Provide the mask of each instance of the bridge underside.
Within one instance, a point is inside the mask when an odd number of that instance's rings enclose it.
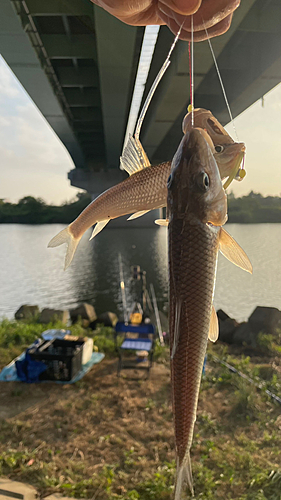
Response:
[[[122,148],[139,59],[144,29],[126,26],[87,0],[2,0],[0,23],[0,52],[45,117],[67,148],[74,162],[76,169],[70,173],[71,183],[97,193],[122,179],[124,174],[119,170],[119,158]],[[242,2],[234,17],[230,30],[225,35],[211,40],[234,118],[281,81],[281,0],[248,0]],[[189,102],[188,43],[180,41],[173,54],[171,64],[159,86],[152,101],[143,125],[141,137],[145,149],[152,163],[157,163],[172,158],[182,135],[181,122]],[[195,44],[195,106],[210,109],[223,125],[229,120],[208,42]],[[173,36],[166,27],[161,26],[144,94],[145,98],[173,40]]]

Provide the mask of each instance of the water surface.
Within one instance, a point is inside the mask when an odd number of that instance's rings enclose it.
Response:
[[[91,231],[83,237],[71,266],[64,273],[63,268],[65,245],[52,249],[47,248],[47,242],[65,226],[58,224],[36,226],[12,224],[1,224],[0,229],[0,281],[1,285],[0,306],[0,317],[4,316],[12,318],[18,307],[23,304],[37,304],[41,307],[70,308],[83,301],[92,302],[98,313],[109,310],[119,313],[122,309],[119,285],[119,275],[118,252],[122,255],[125,279],[127,287],[128,302],[132,304],[134,297],[134,284],[130,282],[130,266],[138,264],[147,272],[147,281],[154,284],[158,302],[162,310],[167,307],[168,287],[167,242],[167,229],[163,227],[132,229],[104,229],[92,242],[87,241]],[[254,268],[253,276],[241,270],[220,256],[219,260],[215,298],[215,308],[222,308],[229,314],[240,321],[246,319],[257,305],[263,305],[281,308],[281,224],[261,224],[249,225],[227,224],[226,228],[245,250],[250,258]]]

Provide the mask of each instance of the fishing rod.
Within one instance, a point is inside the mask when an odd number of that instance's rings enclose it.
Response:
[[[124,321],[127,325],[129,321],[128,314],[126,298],[125,285],[124,280],[123,269],[121,253],[118,254],[119,263],[119,267],[120,283],[121,294],[123,309],[123,310]]]
[[[155,294],[155,292],[153,284],[151,282],[150,286],[152,298],[154,309],[157,325],[160,342],[161,346],[164,346],[164,341],[161,323],[160,318],[159,311]]]
[[[260,383],[255,382],[252,378],[246,375],[238,370],[227,362],[223,361],[215,356],[212,355],[212,359],[216,362],[221,364],[227,368],[233,373],[235,373],[252,384],[257,388],[260,390],[264,390],[264,386],[266,384],[262,382]],[[265,392],[270,398],[274,400],[280,405],[281,405],[281,398],[272,392],[267,389],[266,388]]]

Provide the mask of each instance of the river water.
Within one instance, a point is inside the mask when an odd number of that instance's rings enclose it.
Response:
[[[98,313],[110,310],[119,314],[122,309],[119,282],[119,269],[118,252],[122,257],[128,303],[133,304],[135,286],[130,280],[130,266],[139,265],[146,271],[148,284],[153,282],[160,310],[166,311],[168,296],[167,228],[162,227],[134,229],[117,229],[108,227],[89,243],[90,231],[81,241],[72,264],[67,271],[63,271],[65,245],[52,249],[47,248],[47,242],[65,226],[58,224],[33,226],[13,224],[1,224],[0,229],[0,317],[12,318],[19,306],[23,304],[36,304],[41,307],[70,308],[83,301],[92,303]],[[226,228],[244,249],[252,261],[254,272],[252,276],[233,265],[220,255],[219,260],[215,297],[215,307],[224,309],[229,315],[240,321],[246,319],[257,305],[273,306],[281,309],[281,224],[257,224],[251,225],[227,224]]]

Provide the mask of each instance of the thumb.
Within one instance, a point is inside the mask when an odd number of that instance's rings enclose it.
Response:
[[[168,7],[175,12],[182,15],[191,15],[197,12],[201,5],[202,1],[203,0],[161,0],[161,3],[165,4]]]

